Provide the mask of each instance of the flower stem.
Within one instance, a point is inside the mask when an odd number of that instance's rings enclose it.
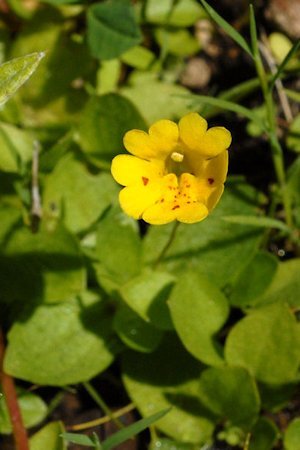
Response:
[[[260,81],[262,92],[264,99],[267,112],[267,118],[269,133],[270,145],[276,178],[280,188],[282,202],[285,213],[285,219],[288,226],[292,227],[293,225],[291,202],[287,187],[283,153],[282,148],[277,136],[276,121],[276,117],[273,98],[272,91],[269,87],[268,80],[262,61],[256,42],[253,46],[254,48],[254,58],[257,74]]]
[[[18,402],[14,381],[12,377],[4,372],[3,366],[5,351],[5,341],[3,333],[0,328],[0,381],[5,400],[10,418],[11,423],[16,447],[16,450],[29,450],[29,443],[26,429],[24,426]]]
[[[111,421],[111,416],[110,418],[107,414],[106,416],[83,423],[72,425],[66,428],[69,430],[79,431],[89,429],[87,428],[92,428],[106,423]],[[135,409],[135,406],[132,402],[124,407],[115,412],[111,413],[114,418],[118,418]]]
[[[177,230],[181,222],[175,221],[171,232],[169,238],[166,243],[164,247],[162,249],[159,255],[153,265],[154,268],[158,268],[157,267],[161,262],[164,258],[166,254],[171,246],[176,236]]]

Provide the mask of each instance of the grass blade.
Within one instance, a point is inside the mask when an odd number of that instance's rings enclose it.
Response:
[[[249,225],[257,227],[269,228],[273,228],[278,229],[287,233],[291,235],[291,229],[284,223],[278,220],[266,217],[252,216],[234,215],[232,216],[225,216],[221,219],[227,222],[239,224],[244,225]]]
[[[224,19],[204,0],[200,0],[201,4],[202,4],[206,11],[210,16],[228,35],[244,50],[252,57],[253,57],[253,55],[251,49],[246,41],[240,33],[238,32]]]
[[[147,428],[152,424],[161,418],[170,411],[171,408],[167,408],[156,413],[146,418],[142,419],[135,423],[117,432],[113,435],[106,439],[102,444],[102,450],[109,450],[139,433]]]
[[[251,3],[249,6],[250,27],[251,44],[252,48],[252,53],[254,58],[258,57],[259,55],[259,51],[257,35],[257,29],[254,11],[253,5]]]
[[[94,442],[91,438],[87,436],[82,434],[70,433],[62,433],[60,436],[65,440],[71,443],[72,443],[84,446],[93,447],[95,446]]]
[[[296,53],[298,50],[300,46],[300,39],[297,41],[296,41],[285,57],[284,59],[279,66],[276,72],[273,76],[270,82],[269,87],[270,91],[273,89],[276,81],[280,76],[284,70],[286,66],[290,60]]]

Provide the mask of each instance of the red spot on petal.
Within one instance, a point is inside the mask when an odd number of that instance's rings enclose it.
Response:
[[[142,177],[142,181],[145,187],[148,183],[149,181],[149,179],[147,177]]]
[[[159,201],[162,203],[166,200],[163,198]]]
[[[179,205],[175,205],[172,209],[173,210],[180,208],[180,206]]]
[[[190,184],[186,184],[186,188],[190,188],[192,186]]]
[[[212,178],[208,178],[208,182],[211,186],[214,182],[214,179]]]

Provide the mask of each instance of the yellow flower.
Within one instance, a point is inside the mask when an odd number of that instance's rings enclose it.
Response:
[[[165,224],[175,220],[186,223],[193,223],[203,220],[215,206],[223,193],[228,167],[228,154],[227,150],[231,142],[231,134],[225,127],[213,127],[207,130],[207,121],[196,113],[188,113],[177,124],[169,120],[161,120],[150,126],[149,133],[139,130],[131,130],[124,135],[124,146],[132,155],[118,155],[113,159],[111,168],[112,174],[116,181],[125,187],[121,190],[119,199],[122,209],[130,216],[136,219],[142,219],[151,224]]]

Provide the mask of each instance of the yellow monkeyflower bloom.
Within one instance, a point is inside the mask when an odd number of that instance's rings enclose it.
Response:
[[[119,198],[122,209],[130,216],[136,219],[142,219],[151,224],[165,224],[175,220],[186,223],[193,223],[203,220],[215,206],[223,193],[228,167],[228,154],[227,150],[231,143],[231,134],[225,127],[214,127],[207,129],[207,121],[196,113],[188,113],[177,124],[169,120],[161,120],[150,126],[149,133],[139,130],[132,130],[127,132],[124,137],[124,146],[131,155],[118,155],[113,159],[111,168],[112,174],[116,181],[125,187],[121,190]]]

